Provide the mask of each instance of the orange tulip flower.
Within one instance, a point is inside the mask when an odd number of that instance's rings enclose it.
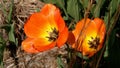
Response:
[[[79,51],[84,55],[90,57],[92,56],[101,49],[103,44],[106,31],[105,25],[103,20],[102,20],[98,18],[93,19],[95,20],[91,20],[87,18],[86,20],[84,19],[83,19],[77,23],[75,30],[71,31],[73,32],[69,34],[68,44],[69,42],[72,46],[72,48],[77,49],[75,50]],[[75,41],[74,39],[75,36]]]
[[[42,11],[32,14],[25,24],[24,27],[24,31],[27,37],[22,43],[22,46],[23,50],[27,51],[25,52],[34,53],[39,53],[37,52],[48,50],[56,46],[60,47],[61,46],[67,41],[68,33],[68,29],[65,24],[64,19],[63,21],[62,17],[60,13],[60,10],[53,5],[51,4],[47,4],[40,10]]]

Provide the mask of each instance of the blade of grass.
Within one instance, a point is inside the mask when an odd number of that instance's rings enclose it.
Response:
[[[10,7],[7,19],[7,23],[11,23],[12,16],[13,8],[14,0],[11,0],[11,2]]]
[[[4,68],[3,63],[3,54],[5,46],[5,42],[1,34],[0,35],[0,64],[1,68]]]
[[[0,9],[3,13],[5,17],[6,15],[7,17],[7,13],[4,5],[2,4],[4,4],[1,0]]]
[[[64,68],[64,65],[61,59],[61,58],[60,54],[57,58],[57,60],[58,68]]]
[[[9,40],[10,41],[14,43],[15,43],[15,39],[14,32],[14,23],[10,25],[10,30],[8,34]]]

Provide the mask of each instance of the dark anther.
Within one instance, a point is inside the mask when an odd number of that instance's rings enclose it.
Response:
[[[90,48],[98,49],[97,48],[100,43],[100,38],[98,37],[94,37],[96,38],[91,37],[92,40],[88,40],[88,44],[90,45]]]
[[[55,41],[58,37],[58,30],[57,32],[56,28],[51,28],[52,30],[52,32],[50,32],[46,31],[49,33],[49,37],[46,38],[49,38],[49,41]]]

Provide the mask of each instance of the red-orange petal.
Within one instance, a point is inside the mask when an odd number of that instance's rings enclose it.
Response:
[[[99,51],[102,47],[104,40],[104,39],[106,32],[106,27],[104,26],[106,26],[103,20],[99,18],[95,18],[94,21],[96,23],[96,27],[98,27],[98,30],[97,30],[101,40],[101,43],[99,47],[98,48]]]
[[[60,10],[58,8],[51,4],[46,4],[48,5],[45,5],[43,9],[42,8],[41,13],[45,15],[49,20],[50,21],[52,22],[50,22],[52,26],[54,23],[54,26],[57,26],[59,31],[61,32],[64,28],[65,27],[65,23],[60,13]],[[53,22],[50,20],[54,19],[56,21],[54,22]]]
[[[39,51],[34,48],[32,44],[34,44],[34,39],[30,38],[25,39],[22,43],[22,49],[27,52],[30,53],[38,53]]]
[[[28,38],[22,42],[22,48],[27,52],[32,53],[36,53],[42,51],[48,50],[52,48],[56,45],[56,42],[50,42],[43,38]]]
[[[43,14],[39,13],[34,13],[34,15],[33,13],[29,19],[28,19],[24,26],[24,30],[26,35],[31,38],[39,38],[43,37],[43,35],[47,34],[47,30],[48,32],[51,28],[51,27],[48,21]]]
[[[38,41],[36,41],[34,45],[34,48],[38,50],[39,52],[49,50],[53,48],[54,46],[55,48],[56,42],[52,42],[46,45],[41,44],[41,40],[40,42]]]
[[[76,39],[77,39],[80,33],[83,32],[84,34],[83,29],[85,29],[86,26],[87,28],[87,26],[90,21],[91,20],[87,18],[86,20],[84,19],[80,20],[76,25],[75,30],[72,31]]]
[[[63,31],[63,30],[65,27],[65,23],[61,15],[59,10],[56,10],[54,17],[55,17],[55,21],[56,21],[59,32]]]
[[[95,18],[94,21],[96,23],[96,27],[98,27],[98,33],[101,35],[105,35],[106,31],[106,27],[104,26],[106,26],[103,20],[99,18]]]
[[[56,10],[57,9],[56,6],[55,6],[52,4],[47,4],[42,8],[40,13],[44,14],[46,17],[50,15],[49,14],[51,15],[52,13],[54,16],[54,13]]]
[[[56,45],[55,42],[49,41],[47,39],[41,38],[37,38],[39,39],[35,38],[34,45],[33,43],[34,48],[38,50],[39,51],[43,51],[48,50],[52,48]]]
[[[66,26],[61,33],[60,31],[57,41],[57,46],[59,47],[63,45],[64,45],[67,40],[68,36],[68,28]]]
[[[60,9],[56,8],[57,7],[52,4],[47,4],[42,8],[40,13],[44,14],[52,27],[53,25],[56,29],[57,27],[57,21],[55,21],[55,18],[56,12],[61,13],[57,11],[60,11],[58,10]]]
[[[75,37],[73,33],[71,32],[69,32],[67,43],[71,45],[73,45],[75,42]]]

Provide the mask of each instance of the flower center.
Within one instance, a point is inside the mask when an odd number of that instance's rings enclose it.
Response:
[[[58,38],[58,34],[59,32],[55,29],[57,28],[50,28],[53,30],[50,32],[47,31],[49,35],[50,36],[45,37],[48,38],[48,41],[54,41]]]
[[[94,37],[96,38],[91,37],[91,40],[88,40],[88,44],[90,45],[90,48],[98,49],[97,48],[100,43],[100,38],[98,37]]]

